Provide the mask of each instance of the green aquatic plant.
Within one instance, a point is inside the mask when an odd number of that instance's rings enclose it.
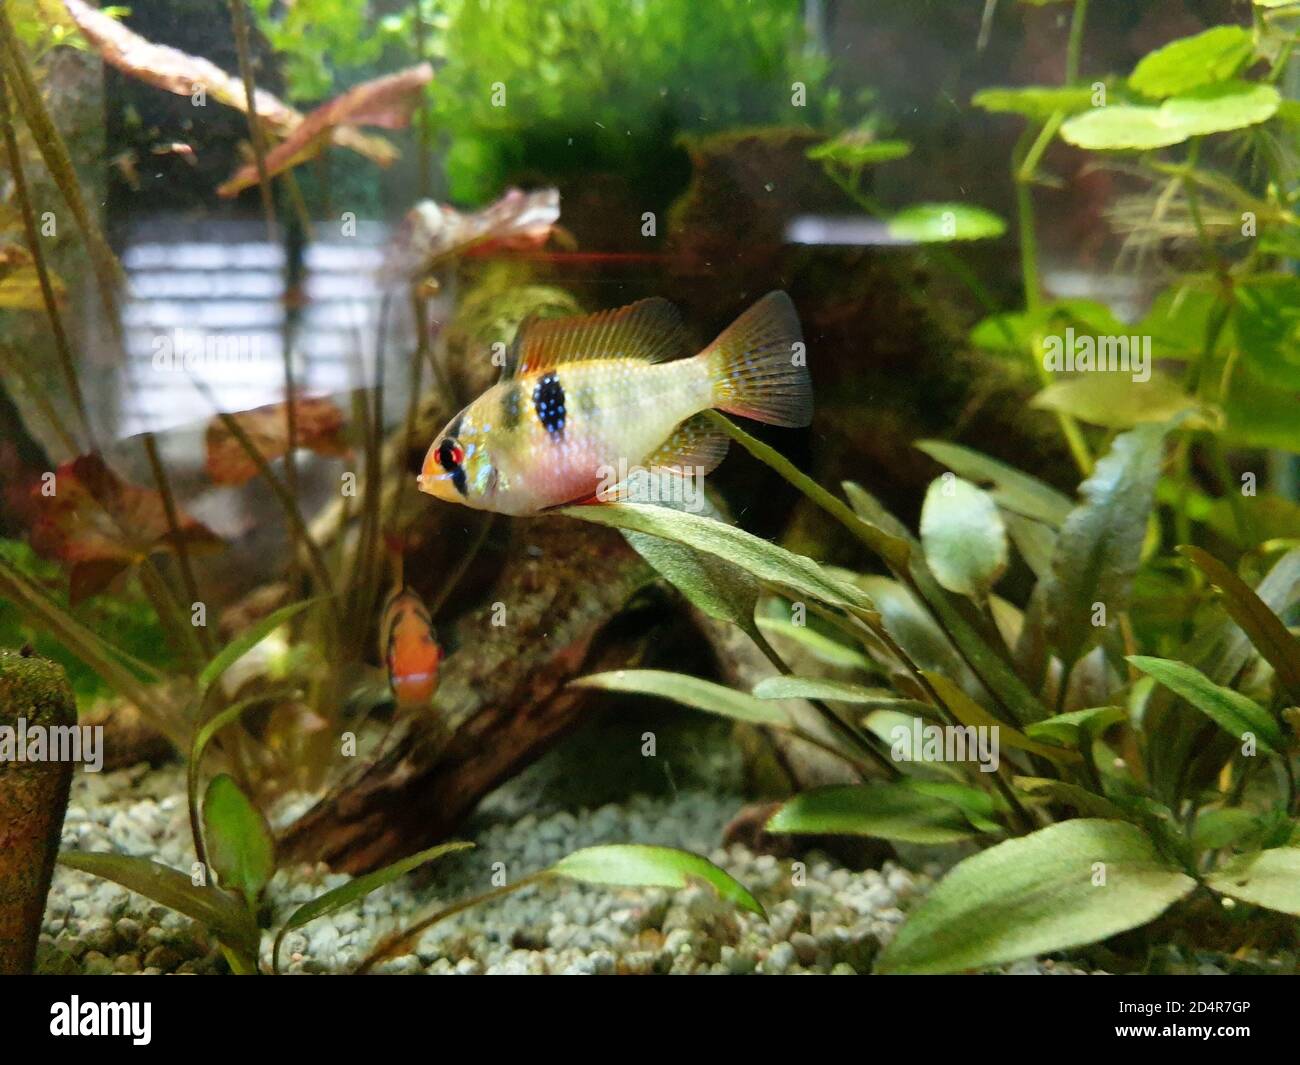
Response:
[[[386,49],[404,52],[438,67],[420,123],[426,144],[439,146],[449,192],[456,201],[479,202],[492,198],[518,173],[571,174],[577,158],[583,167],[632,173],[649,189],[663,186],[664,157],[677,133],[807,119],[813,124],[835,119],[839,93],[827,83],[828,61],[806,44],[800,6],[792,0],[714,0],[706,5],[687,0],[574,0],[562,5],[542,5],[526,0],[416,0],[378,22],[377,32],[358,32],[359,8],[327,0],[304,0],[288,6],[250,0],[257,22],[285,60],[291,96],[317,100],[339,81],[369,69]],[[797,84],[803,87],[800,105],[791,105]]]
[[[1156,486],[1177,421],[1140,426],[1117,435],[1073,500],[1038,480],[970,450],[935,441],[920,445],[951,468],[930,487],[917,538],[858,484],[844,484],[846,504],[742,431],[719,417],[732,436],[855,534],[889,576],[833,569],[713,519],[657,506],[627,503],[568,509],[572,517],[620,528],[665,578],[708,615],[733,622],[756,639],[781,673],[746,693],[670,672],[643,670],[593,675],[574,684],[652,695],[739,721],[789,733],[839,757],[860,773],[862,783],[796,794],[766,823],[769,833],[799,835],[845,834],[924,844],[976,841],[990,848],[958,864],[917,908],[875,965],[878,972],[943,972],[988,966],[1032,954],[1079,947],[1152,922],[1177,903],[1189,911],[1209,898],[1300,915],[1300,801],[1295,780],[1300,642],[1282,620],[1300,601],[1300,546],[1266,543],[1242,561],[1264,574],[1249,581],[1199,546],[1168,553],[1158,545],[1172,515],[1157,500]],[[1150,574],[1183,573],[1193,595],[1184,632],[1146,625],[1135,590]],[[1010,546],[1038,579],[1022,607],[991,591],[1010,561]],[[835,664],[834,675],[793,676],[763,632]]]

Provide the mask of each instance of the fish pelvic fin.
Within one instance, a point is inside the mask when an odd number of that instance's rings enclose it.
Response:
[[[713,406],[726,412],[770,424],[800,428],[811,424],[813,407],[811,380],[807,369],[800,322],[792,301],[784,291],[775,291],[763,297],[739,317],[701,354],[706,358],[713,389]]]
[[[617,358],[634,359],[651,363],[667,361],[685,355],[689,350],[679,313],[672,304],[662,298],[650,298],[620,308],[582,317],[526,319],[520,326],[507,357],[503,377],[522,375],[574,361]]]

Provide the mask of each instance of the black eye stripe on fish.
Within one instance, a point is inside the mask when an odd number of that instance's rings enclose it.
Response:
[[[542,376],[534,388],[533,395],[533,402],[538,419],[552,437],[557,437],[563,434],[566,418],[565,393],[557,375],[553,370]]]

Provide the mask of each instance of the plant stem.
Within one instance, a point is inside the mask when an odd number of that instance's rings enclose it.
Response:
[[[876,747],[875,737],[863,732],[844,720],[822,701],[810,698],[805,700],[810,703],[833,732],[849,743],[853,749],[867,756],[868,760],[884,772],[887,778],[897,780],[903,775],[896,764]],[[782,675],[791,676],[794,672],[755,626],[748,634],[768,660]]]
[[[155,435],[147,431],[143,436],[143,445],[154,479],[156,487],[162,499],[186,593],[190,600],[192,612],[193,605],[202,601],[199,595],[198,588],[187,544],[181,531],[176,504],[169,480],[159,455]],[[214,649],[210,632],[205,624],[200,637],[205,653],[211,655]]]
[[[65,383],[81,424],[93,450],[95,446],[93,432],[78,379],[70,346],[44,255],[15,133],[5,76],[0,70],[0,121],[14,186],[14,194],[20,207],[27,243],[37,272],[42,298]],[[74,456],[78,449],[73,448]]]
[[[267,152],[264,129],[257,113],[255,81],[253,73],[246,12],[242,0],[230,0],[232,23],[241,77],[246,99],[246,113],[258,176],[259,190],[266,223],[268,240],[274,243],[277,239],[274,205],[272,199],[272,191],[266,167],[266,156]]]

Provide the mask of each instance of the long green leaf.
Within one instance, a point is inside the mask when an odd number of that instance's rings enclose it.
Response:
[[[633,887],[652,886],[681,889],[693,882],[707,883],[724,899],[767,920],[763,908],[745,886],[705,858],[683,850],[659,846],[617,844],[588,847],[572,853],[549,868],[549,874],[592,884]]]
[[[278,969],[280,947],[286,934],[320,917],[343,909],[427,863],[453,853],[473,848],[473,842],[452,841],[423,850],[375,871],[349,881],[316,897],[293,912],[276,935],[272,954],[273,968]]]
[[[876,966],[877,973],[943,973],[983,967],[1094,942],[1149,922],[1196,887],[1196,881],[1162,857],[1149,837],[1134,825],[1114,820],[1080,819],[1053,825],[1024,837],[1005,841],[958,864],[921,903],[881,955]]]
[[[1198,547],[1182,546],[1178,551],[1191,560],[1222,593],[1226,609],[1254,646],[1275,671],[1279,682],[1293,702],[1300,704],[1300,641],[1290,633],[1283,622],[1242,579],[1216,558]]]
[[[899,701],[890,689],[871,688],[841,681],[791,676],[766,677],[753,688],[753,695],[761,701],[792,699],[813,699],[842,702],[879,707],[893,706]]]
[[[1269,753],[1277,753],[1283,749],[1285,741],[1280,724],[1267,710],[1246,696],[1230,688],[1216,684],[1194,667],[1180,662],[1148,656],[1128,656],[1128,661],[1201,711],[1239,742],[1248,733],[1256,738],[1259,748]]]
[[[1048,639],[1069,666],[1103,629],[1092,624],[1098,605],[1104,608],[1106,627],[1115,626],[1130,597],[1133,578],[1137,570],[1160,469],[1167,426],[1145,425],[1119,435],[1080,490],[1083,500],[1071,513],[1060,531],[1051,575],[1043,587]]]
[[[213,887],[194,885],[190,878],[177,871],[147,859],[119,854],[66,851],[59,855],[59,864],[109,880],[198,921],[229,947],[247,958],[256,958],[260,933],[251,914],[236,898]]]
[[[569,686],[622,692],[659,697],[696,709],[738,721],[790,730],[794,728],[794,723],[786,712],[774,703],[697,677],[669,671],[649,670],[619,670],[584,677],[571,681]]]
[[[947,678],[927,670],[923,675],[952,715],[964,726],[996,730],[1000,745],[1012,748],[1021,749],[1048,759],[1059,765],[1079,762],[1080,756],[1077,752],[1037,742],[1016,728],[999,720]]]
[[[632,547],[663,577],[681,592],[686,599],[709,617],[734,624],[752,637],[756,634],[754,614],[760,590],[759,582],[743,569],[714,555],[703,553],[683,544],[638,532],[625,531],[623,535]]]
[[[625,503],[607,503],[598,505],[563,508],[560,513],[589,522],[644,533],[679,543],[739,566],[761,581],[781,586],[829,604],[858,612],[871,612],[873,608],[868,598],[856,589],[833,578],[812,559],[788,551],[768,541],[716,520],[652,505]]]
[[[901,782],[816,788],[796,796],[784,804],[767,822],[766,830],[773,834],[863,836],[922,844],[946,844],[971,838],[976,834],[969,820],[958,806],[934,795],[925,793]]]
[[[831,666],[868,672],[874,669],[871,660],[855,648],[831,638],[805,624],[800,625],[784,619],[759,615],[756,620],[759,629],[766,636],[788,639],[797,643],[817,660]]]

